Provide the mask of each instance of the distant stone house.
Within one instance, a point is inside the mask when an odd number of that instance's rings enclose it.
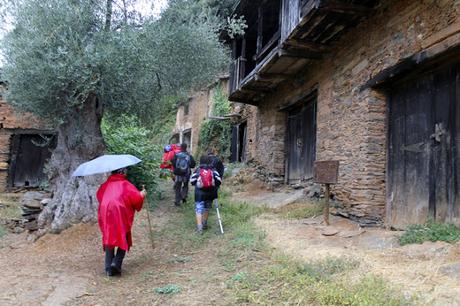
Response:
[[[204,89],[192,93],[187,100],[179,104],[176,115],[176,123],[172,132],[171,143],[185,143],[189,146],[190,150],[193,154],[197,153],[199,142],[199,137],[202,125],[205,120],[212,117],[213,105],[214,101],[213,100],[217,90],[221,90],[226,94],[228,90],[228,76],[220,76],[215,82]]]
[[[38,187],[42,182],[46,181],[46,176],[43,170],[46,162],[51,157],[51,150],[55,144],[55,135],[52,128],[31,114],[19,112],[5,101],[4,96],[6,85],[4,82],[0,82],[0,192],[16,187]]]
[[[232,40],[233,63],[230,73],[229,100],[258,107],[247,112],[247,156],[265,168],[272,176],[289,183],[304,183],[312,180],[314,160],[340,160],[340,178],[332,193],[343,205],[343,213],[365,224],[387,224],[398,228],[425,221],[429,218],[460,224],[460,69],[460,2],[455,0],[430,1],[357,0],[279,0],[257,1],[241,0],[236,9],[235,14],[245,16],[248,26],[245,35]]]

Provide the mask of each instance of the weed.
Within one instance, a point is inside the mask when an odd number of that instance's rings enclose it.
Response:
[[[159,294],[176,294],[181,292],[181,287],[175,284],[170,284],[163,287],[155,288],[154,291]]]
[[[239,272],[237,273],[230,279],[234,282],[242,282],[248,279],[248,274],[245,272]]]
[[[315,287],[314,294],[315,302],[321,305],[386,305],[390,306],[405,305],[409,305],[415,302],[413,299],[407,299],[401,294],[397,292],[386,283],[383,279],[373,276],[369,276],[364,278],[355,284],[347,284],[345,281],[337,283],[318,283]]]
[[[1,238],[6,235],[7,232],[5,228],[0,224],[0,238]]]
[[[307,263],[296,261],[286,256],[278,256],[272,259],[274,263],[263,267],[248,280],[248,276],[241,281],[233,281],[230,287],[234,290],[238,303],[261,304],[288,304],[341,305],[401,305],[408,304],[411,300],[406,300],[402,295],[390,288],[384,280],[373,277],[367,277],[354,284],[346,278],[346,272],[358,267],[359,262],[351,258],[345,257],[334,258],[334,257]]]
[[[402,245],[417,243],[421,244],[426,241],[443,241],[451,243],[460,240],[460,229],[452,224],[440,223],[432,221],[428,221],[426,224],[422,224],[410,225],[406,231],[399,239],[399,243]]]
[[[329,280],[333,275],[341,274],[348,271],[355,269],[359,266],[359,262],[353,258],[343,257],[329,257],[322,260],[312,262],[297,264],[297,270],[301,273],[309,274],[308,275],[316,280],[321,281]]]
[[[168,263],[184,263],[189,262],[193,259],[191,257],[185,256],[174,256],[168,260]]]
[[[274,211],[282,217],[288,219],[296,219],[311,218],[322,214],[323,212],[324,205],[321,201],[316,203],[294,204],[289,205]]]
[[[9,219],[20,218],[21,216],[21,210],[18,203],[10,201],[4,206],[0,207],[0,218],[5,219]]]

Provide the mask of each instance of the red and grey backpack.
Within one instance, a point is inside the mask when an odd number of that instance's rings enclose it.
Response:
[[[213,172],[213,170],[209,168],[201,168],[199,171],[199,177],[198,177],[196,186],[201,189],[207,189],[211,188],[215,186],[215,182]]]

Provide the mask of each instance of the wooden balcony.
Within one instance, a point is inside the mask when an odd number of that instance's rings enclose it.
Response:
[[[258,105],[265,96],[276,89],[280,84],[293,78],[306,69],[314,62],[320,60],[345,31],[355,26],[372,12],[378,1],[374,0],[361,1],[313,0],[283,0],[282,5],[281,24],[280,29],[266,45],[258,48],[259,52],[252,57],[256,60],[256,66],[248,70],[247,61],[240,61],[232,65],[231,78],[230,100],[254,105]]]

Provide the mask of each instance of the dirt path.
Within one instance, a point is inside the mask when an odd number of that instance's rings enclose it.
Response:
[[[377,229],[360,229],[357,224],[353,223],[346,219],[336,217],[332,218],[330,227],[325,227],[322,223],[322,217],[296,220],[284,220],[275,215],[267,214],[256,219],[256,224],[267,232],[267,241],[281,252],[302,260],[316,260],[328,257],[349,257],[360,262],[359,268],[353,272],[353,277],[358,280],[368,274],[380,276],[387,280],[397,288],[408,294],[416,294],[422,298],[421,304],[427,303],[437,305],[460,305],[460,242],[453,244],[442,242],[426,242],[420,245],[416,244],[412,245],[400,246],[396,238],[399,233]],[[325,233],[331,236],[326,236],[321,233]]]
[[[103,272],[103,254],[100,243],[100,235],[97,225],[77,225],[59,235],[47,235],[33,244],[26,244],[25,235],[12,235],[3,239],[15,239],[8,246],[0,249],[0,265],[2,269],[2,277],[0,277],[0,305],[153,305],[182,305],[219,304],[224,303],[218,295],[208,293],[217,292],[225,286],[219,276],[212,273],[213,266],[218,264],[212,253],[211,246],[196,250],[190,249],[182,249],[166,235],[159,235],[167,226],[169,222],[181,214],[180,210],[172,206],[170,198],[161,201],[151,215],[156,234],[155,240],[156,248],[152,250],[149,242],[147,220],[145,211],[136,217],[134,228],[134,246],[125,259],[123,275],[121,278],[106,278]],[[174,283],[181,287],[181,293],[173,295],[162,295],[155,293],[153,289]]]

